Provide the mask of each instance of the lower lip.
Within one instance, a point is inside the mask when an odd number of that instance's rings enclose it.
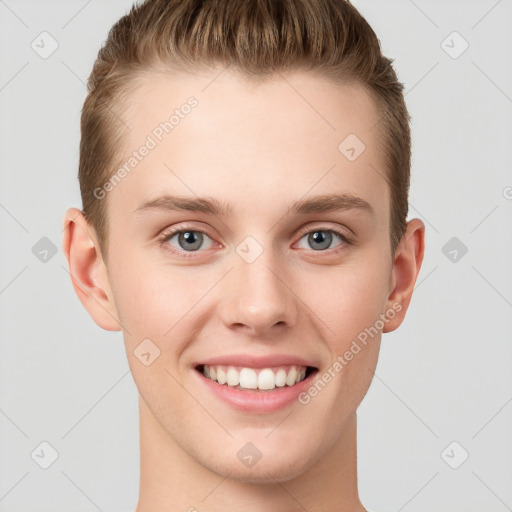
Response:
[[[218,382],[206,377],[200,372],[194,369],[201,383],[213,394],[221,400],[235,408],[241,411],[264,414],[279,410],[298,400],[298,395],[310,387],[317,370],[313,371],[309,376],[299,383],[292,386],[277,387],[269,391],[247,390],[241,390],[234,387],[219,384]]]

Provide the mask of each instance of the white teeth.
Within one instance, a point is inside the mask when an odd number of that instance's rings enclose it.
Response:
[[[225,384],[227,380],[225,371],[223,369],[219,368],[218,367],[216,375],[217,377],[217,381],[221,384]]]
[[[303,375],[302,370],[299,370],[297,373],[296,379],[296,383],[300,382],[303,378]]]
[[[283,367],[274,369],[270,368],[258,369],[216,365],[215,366],[203,365],[203,373],[206,377],[218,382],[220,384],[226,384],[231,387],[238,387],[244,389],[257,389],[269,391],[277,387],[291,386],[304,380],[307,368],[303,367],[292,366],[284,368]]]
[[[275,384],[277,387],[281,387],[285,386],[286,382],[286,379],[287,375],[285,370],[283,369],[279,369],[275,376]]]
[[[238,386],[240,383],[240,375],[238,371],[235,368],[229,367],[227,371],[227,382],[228,386]]]
[[[297,373],[295,366],[293,366],[289,372],[286,379],[286,384],[289,386],[291,386],[296,383]],[[212,367],[211,371],[213,369]]]
[[[240,386],[246,389],[256,389],[258,386],[258,378],[256,373],[253,369],[247,368],[243,368],[240,372]]]
[[[275,377],[274,372],[270,369],[263,369],[258,376],[258,388],[264,390],[270,390],[275,388]]]

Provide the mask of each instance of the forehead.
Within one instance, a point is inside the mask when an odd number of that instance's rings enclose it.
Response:
[[[378,111],[373,99],[361,85],[338,85],[309,72],[278,73],[263,81],[250,81],[237,73],[221,68],[199,74],[152,74],[142,77],[136,90],[131,94],[125,114],[128,130],[124,137],[122,165],[128,170],[127,175],[111,194],[109,201],[116,210],[128,207],[132,211],[143,201],[162,193],[205,196],[215,195],[228,202],[236,198],[248,205],[268,211],[283,202],[287,204],[306,195],[342,192],[360,196],[385,213],[388,193],[385,179],[384,160],[377,136]]]

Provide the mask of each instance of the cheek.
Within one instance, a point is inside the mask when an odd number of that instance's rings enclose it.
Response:
[[[387,297],[387,284],[388,280],[387,271],[382,264],[362,264],[362,260],[359,264],[342,265],[319,279],[315,278],[313,287],[306,302],[318,315],[324,324],[326,337],[332,341],[331,349],[338,353],[345,350],[345,346],[358,336],[364,329],[374,325],[379,316],[384,310]]]
[[[311,308],[319,312],[322,321],[324,342],[329,355],[329,361],[318,377],[325,382],[326,392],[319,393],[316,412],[321,415],[323,411],[336,411],[337,420],[329,426],[333,436],[349,413],[355,411],[369,388],[378,359],[382,329],[376,329],[377,321],[385,310],[387,277],[383,274],[382,266],[365,266],[360,269],[355,265],[351,268],[340,269],[335,279],[325,281],[324,293]],[[318,389],[322,389],[323,385],[318,385]]]
[[[175,268],[139,258],[130,258],[116,264],[111,278],[117,311],[121,322],[125,330],[125,338],[130,339],[135,342],[140,338],[146,337],[161,341],[172,338],[174,326],[179,326],[180,321],[187,321],[188,315],[202,296],[208,289],[210,281],[199,272],[194,272],[189,268]]]
[[[218,280],[217,271],[210,267],[165,265],[160,261],[147,261],[143,256],[138,257],[132,253],[130,257],[116,260],[109,275],[120,321],[130,335],[161,338],[173,330],[179,322],[189,323],[192,316],[206,306],[199,302]],[[343,340],[357,335],[360,330],[373,324],[385,305],[388,277],[384,266],[373,261],[383,261],[369,252],[354,260],[335,266],[314,269],[302,268],[296,272],[291,286],[294,291],[287,299],[291,301],[298,301],[297,308],[306,308],[314,320],[324,325],[326,336]]]
[[[197,327],[195,315],[198,302],[210,286],[208,280],[192,280],[189,273],[177,271],[169,267],[163,268],[156,265],[138,265],[135,260],[131,265],[121,265],[117,268],[116,291],[116,306],[123,328],[126,353],[132,374],[141,395],[156,415],[170,407],[179,407],[187,398],[177,380],[180,370],[177,366],[190,338],[195,336]]]

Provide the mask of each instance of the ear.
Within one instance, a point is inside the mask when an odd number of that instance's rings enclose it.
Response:
[[[415,283],[420,270],[424,255],[425,237],[425,224],[419,219],[413,219],[407,223],[406,231],[396,251],[392,267],[390,290],[387,302],[387,311],[392,310],[396,312],[395,316],[386,323],[382,332],[390,332],[398,328],[403,321],[411,299]]]
[[[120,331],[121,327],[116,310],[105,264],[102,257],[94,230],[89,224],[82,212],[76,208],[71,208],[66,211],[64,219],[64,229],[62,241],[63,251],[66,257],[68,264],[73,286],[79,299],[97,325],[104,329],[111,331]]]

